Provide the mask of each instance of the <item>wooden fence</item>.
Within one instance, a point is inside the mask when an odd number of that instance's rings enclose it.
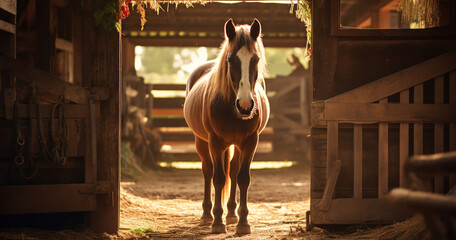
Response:
[[[396,210],[392,210],[384,198],[391,189],[404,185],[403,165],[409,156],[456,150],[456,52],[450,52],[390,75],[368,84],[321,102],[312,103],[312,155],[311,214],[312,224],[340,224],[385,223],[401,219],[409,215]],[[434,179],[433,191],[443,193],[455,184],[455,177],[439,178]]]

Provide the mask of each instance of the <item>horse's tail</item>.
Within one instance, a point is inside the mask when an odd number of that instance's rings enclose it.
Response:
[[[231,145],[226,151],[224,155],[224,169],[225,175],[226,177],[224,186],[222,190],[222,202],[223,206],[226,206],[227,203],[229,198],[231,188],[230,169],[230,163],[234,154],[234,145]]]

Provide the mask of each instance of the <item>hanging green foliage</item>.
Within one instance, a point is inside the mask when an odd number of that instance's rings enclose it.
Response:
[[[117,0],[91,0],[90,3],[90,7],[91,5],[92,12],[96,25],[100,26],[108,30],[119,30],[120,25],[116,20],[117,15],[118,11],[118,4]]]
[[[305,23],[306,27],[307,34],[306,35],[307,39],[306,48],[306,58],[310,58],[311,52],[311,18],[312,0],[296,0],[296,7],[295,14],[298,19]],[[291,0],[292,5],[291,3],[290,13],[293,13],[294,9],[294,5],[295,5],[293,0]]]

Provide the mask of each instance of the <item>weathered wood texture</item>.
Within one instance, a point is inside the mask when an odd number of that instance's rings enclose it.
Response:
[[[90,77],[93,87],[109,88],[109,99],[105,101],[100,101],[100,108],[99,119],[97,119],[97,134],[99,140],[97,146],[97,155],[98,181],[109,181],[111,191],[107,195],[97,196],[97,210],[90,213],[90,218],[89,223],[91,228],[98,232],[108,232],[112,233],[117,231],[119,227],[120,211],[120,115],[120,79],[121,73],[120,46],[120,34],[116,32],[111,32],[95,26],[92,21],[88,30],[90,38]]]
[[[2,20],[0,20],[0,53],[10,57],[15,58],[16,56],[16,11],[17,5],[16,1],[12,0],[6,0],[0,2],[0,8],[6,12],[2,16]],[[11,71],[7,70],[2,70],[0,66],[0,106],[4,106],[2,113],[6,114],[7,119],[13,119],[12,111],[12,107],[16,97],[14,90],[15,86],[15,79]]]
[[[0,8],[14,15],[16,15],[17,5],[15,0],[4,0],[0,2]]]
[[[262,29],[265,34],[263,38],[265,46],[270,47],[305,47],[306,43],[305,34],[306,25],[293,15],[289,14],[290,6],[286,4],[264,3],[238,3],[234,4],[216,3],[211,3],[204,6],[197,4],[190,8],[181,7],[175,8],[170,6],[168,13],[158,15],[150,9],[145,10],[149,20],[145,25],[143,31],[140,31],[140,15],[133,14],[122,22],[122,31],[129,40],[136,45],[157,46],[204,46],[219,47],[223,37],[223,25],[231,17],[236,24],[251,24],[254,17],[258,18],[262,24]]]
[[[48,73],[39,69],[33,67],[27,64],[9,57],[4,56],[0,56],[0,64],[2,64],[2,67],[10,69],[18,79],[49,93],[58,96],[63,96],[64,98],[76,103],[87,104],[90,93],[86,89],[81,87],[62,80],[52,76]]]
[[[311,179],[311,218],[313,224],[341,224],[387,222],[403,219],[405,215],[389,208],[382,198],[393,188],[406,185],[403,174],[405,161],[413,154],[440,152],[452,148],[444,136],[451,136],[451,127],[456,121],[455,104],[446,96],[451,96],[451,90],[444,89],[451,84],[452,74],[456,68],[456,35],[450,31],[442,31],[437,34],[444,34],[446,38],[430,39],[437,32],[433,30],[423,30],[418,34],[411,31],[374,30],[364,31],[358,29],[347,32],[338,25],[338,0],[315,2],[312,7],[313,14],[321,17],[313,18],[312,40],[314,44],[312,51],[313,68],[312,75],[314,89],[311,119],[311,143],[312,148]],[[342,165],[329,210],[322,211],[324,192],[328,192],[328,174],[332,168],[330,159],[340,159]],[[448,191],[448,187],[439,179],[435,179],[435,190],[442,192]],[[423,47],[433,45],[422,52]],[[456,9],[456,5],[452,5],[452,10]],[[450,27],[454,30],[454,21]]]
[[[322,224],[320,223],[329,224],[358,224],[362,222],[366,224],[385,224],[410,217],[410,213],[399,211],[391,206],[386,200],[380,199],[361,199],[343,198],[339,199],[333,199],[331,203],[331,211],[318,211],[322,200],[318,199],[311,199],[311,210],[312,224]]]
[[[378,79],[437,56],[454,49],[456,38],[454,31],[454,20],[451,26],[445,28],[440,37],[434,37],[435,29],[429,29],[414,31],[402,31],[398,29],[390,30],[385,29],[381,30],[339,29],[338,20],[338,0],[332,0],[312,4],[313,16],[320,16],[317,18],[313,18],[312,43],[319,43],[312,46],[314,100],[324,100],[351,90],[357,87],[362,86]],[[453,3],[450,11],[454,12],[456,8]],[[339,31],[331,31],[336,28]],[[352,33],[348,35],[343,33]]]
[[[92,194],[81,194],[81,192],[94,186],[89,184],[56,184],[54,185],[43,185],[11,186],[0,186],[0,191],[3,197],[0,200],[0,212],[3,214],[20,214],[39,213],[62,212],[87,211],[92,211],[96,209],[97,205],[96,200],[96,196]]]

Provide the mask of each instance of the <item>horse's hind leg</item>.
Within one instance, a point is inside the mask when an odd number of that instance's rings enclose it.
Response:
[[[197,152],[201,159],[202,163],[202,170],[204,177],[205,184],[204,185],[204,197],[202,205],[203,209],[203,216],[202,214],[200,225],[209,225],[212,223],[213,219],[211,212],[212,207],[211,194],[211,186],[213,171],[213,167],[209,152],[208,143],[201,139],[195,136],[195,141]]]
[[[235,149],[234,155],[231,161],[230,171],[231,185],[231,190],[229,199],[227,204],[228,212],[227,216],[226,217],[226,223],[229,224],[234,224],[238,222],[238,217],[236,213],[236,209],[237,205],[236,201],[237,179],[237,177],[239,172],[240,164],[240,153],[237,147]]]

